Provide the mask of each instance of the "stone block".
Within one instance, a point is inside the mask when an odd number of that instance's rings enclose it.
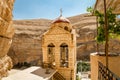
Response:
[[[11,69],[13,65],[12,66],[12,62],[11,58],[6,55],[4,57],[0,58],[0,77],[4,77],[8,75],[8,70],[10,70]]]
[[[0,37],[0,57],[2,57],[6,55],[7,55],[7,53],[10,47],[11,43],[12,40],[10,39]]]
[[[14,34],[14,29],[12,25],[12,22],[9,22],[9,23],[5,21],[2,19],[0,19],[0,30],[1,28],[0,32],[0,36],[3,36],[8,38],[12,38],[12,37]]]
[[[12,25],[12,11],[14,0],[0,0],[0,79],[1,80],[1,78],[7,76],[8,74],[8,69],[9,71],[12,67],[12,62],[11,58],[7,56],[7,54],[12,42],[12,40],[11,40],[14,34],[14,29]]]

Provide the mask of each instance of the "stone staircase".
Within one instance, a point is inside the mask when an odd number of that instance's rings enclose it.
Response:
[[[66,80],[60,73],[56,72],[53,76],[53,80]]]

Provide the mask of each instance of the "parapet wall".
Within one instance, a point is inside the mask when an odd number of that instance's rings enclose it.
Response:
[[[8,73],[8,69],[9,71],[12,67],[12,61],[10,57],[8,56],[7,55],[8,52],[12,42],[12,38],[14,34],[14,29],[12,25],[12,12],[13,8],[14,0],[0,0],[0,79],[5,76],[7,76]]]
[[[90,56],[91,70],[91,80],[98,80],[98,61],[102,63],[104,65],[106,65],[106,57],[104,56],[100,56],[95,53],[92,53]],[[109,64],[109,69],[114,73],[120,77],[120,69],[119,64],[120,66],[120,56],[109,56],[108,60]]]

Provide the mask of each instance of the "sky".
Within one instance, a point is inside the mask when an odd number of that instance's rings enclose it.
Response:
[[[15,2],[13,12],[13,19],[19,20],[22,19],[38,19],[42,18],[47,19],[53,19],[57,18],[60,14],[60,9],[62,8],[63,13],[61,14],[65,17],[68,17],[77,15],[88,12],[86,11],[87,7],[94,6],[95,2],[95,0],[15,0]]]

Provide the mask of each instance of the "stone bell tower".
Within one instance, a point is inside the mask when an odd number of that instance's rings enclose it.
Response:
[[[69,20],[65,18],[60,15],[60,17],[59,17],[52,22],[50,26],[50,29],[46,32],[43,34],[42,41],[42,45],[43,59],[43,63],[49,63],[53,69],[59,70],[57,71],[67,80],[76,80],[76,74],[75,76],[76,72],[76,34],[74,29],[73,29],[71,24]]]

